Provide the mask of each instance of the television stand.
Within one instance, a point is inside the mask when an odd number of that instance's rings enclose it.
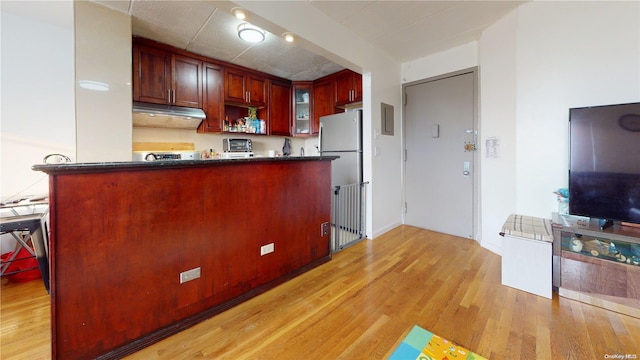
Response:
[[[558,288],[558,295],[635,317],[640,319],[640,256],[637,252],[640,247],[640,228],[624,226],[617,222],[602,230],[597,219],[585,220],[585,218],[553,214],[552,223],[553,235],[553,285]]]

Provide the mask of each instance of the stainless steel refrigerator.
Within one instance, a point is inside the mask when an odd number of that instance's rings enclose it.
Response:
[[[365,237],[364,203],[365,199],[362,164],[362,113],[359,109],[343,113],[321,117],[320,122],[319,146],[321,155],[326,156],[339,156],[339,158],[332,161],[332,169],[331,176],[333,190],[332,205],[332,251],[337,251],[353,244]]]
[[[332,187],[360,183],[363,181],[362,158],[362,110],[354,110],[347,112],[325,116],[320,118],[319,147],[321,156],[339,156],[340,158],[332,161]]]

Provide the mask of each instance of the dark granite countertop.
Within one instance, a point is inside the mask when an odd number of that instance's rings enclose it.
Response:
[[[191,167],[214,166],[229,164],[237,164],[244,163],[248,164],[270,162],[289,162],[312,161],[331,161],[340,157],[336,156],[288,156],[286,157],[261,157],[230,159],[210,159],[188,160],[169,160],[124,162],[108,162],[40,164],[33,165],[32,169],[36,171],[41,171],[49,174],[66,173],[91,172],[119,171],[131,169],[135,169],[140,170],[144,169],[173,168],[186,168]]]

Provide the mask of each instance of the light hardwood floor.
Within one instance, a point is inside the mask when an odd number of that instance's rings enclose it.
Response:
[[[402,225],[375,240],[365,240],[334,255],[331,261],[265,293],[128,357],[127,359],[380,359],[387,358],[413,325],[418,325],[491,359],[613,359],[614,355],[629,355],[628,359],[640,359],[640,320],[579,302],[554,296],[551,300],[503,286],[500,279],[501,257],[478,246],[477,242]],[[50,357],[49,312],[48,297],[40,281],[21,284],[13,284],[2,281],[0,359],[46,359]],[[126,299],[105,299],[120,302],[126,307]]]

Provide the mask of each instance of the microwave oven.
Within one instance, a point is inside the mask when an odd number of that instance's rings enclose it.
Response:
[[[223,152],[253,152],[251,139],[231,138],[224,138],[223,141]]]

